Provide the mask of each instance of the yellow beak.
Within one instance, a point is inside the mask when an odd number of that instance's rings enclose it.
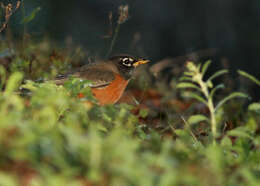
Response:
[[[141,59],[141,60],[136,61],[138,62],[133,63],[133,66],[136,67],[140,65],[141,64],[145,64],[151,61],[149,60],[145,60]]]

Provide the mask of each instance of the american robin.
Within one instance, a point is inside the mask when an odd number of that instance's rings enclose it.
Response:
[[[62,85],[69,76],[76,77],[85,80],[90,80],[91,82],[90,86],[93,94],[98,101],[100,105],[110,104],[114,104],[119,100],[123,93],[128,83],[132,76],[134,69],[141,64],[149,63],[149,60],[137,59],[131,56],[125,55],[121,55],[119,56],[114,56],[108,59],[107,61],[91,63],[83,66],[73,72],[67,74],[57,78],[54,82],[58,85]]]

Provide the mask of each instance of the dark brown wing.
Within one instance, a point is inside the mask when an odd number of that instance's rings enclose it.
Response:
[[[94,64],[92,65],[87,65],[83,66],[77,70],[73,72],[63,75],[60,76],[55,79],[55,83],[58,85],[62,85],[68,78],[70,76],[78,78],[85,80],[90,80],[91,82],[90,86],[94,88],[99,88],[104,87],[110,84],[115,78],[113,70],[106,68],[106,65],[100,64]]]

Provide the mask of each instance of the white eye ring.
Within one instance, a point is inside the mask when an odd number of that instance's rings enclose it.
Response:
[[[130,67],[133,65],[129,63],[124,63],[123,61],[123,65]]]
[[[133,62],[133,59],[131,58],[123,58],[122,61],[123,61],[123,65],[130,67],[132,66],[132,63],[131,62]],[[129,63],[129,62],[130,62],[130,63]]]

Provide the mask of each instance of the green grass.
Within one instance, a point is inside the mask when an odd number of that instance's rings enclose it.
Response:
[[[69,80],[64,87],[57,86],[50,81],[43,83],[37,83],[33,81],[22,83],[23,79],[39,80],[39,78],[51,79],[59,72],[63,72],[80,64],[83,57],[81,50],[71,48],[69,52],[55,49],[55,56],[49,40],[31,44],[23,53],[19,53],[19,49],[13,49],[15,52],[7,66],[0,67],[1,79],[0,106],[0,185],[96,185],[129,186],[140,185],[144,186],[215,185],[260,185],[260,166],[259,103],[253,103],[246,108],[244,99],[229,100],[229,104],[222,104],[232,97],[214,93],[222,98],[217,102],[213,101],[213,95],[212,91],[225,86],[213,86],[213,78],[207,81],[201,75],[207,72],[208,62],[202,67],[189,62],[188,68],[178,87],[186,89],[180,90],[165,84],[169,90],[160,97],[162,110],[152,108],[141,102],[136,106],[125,104],[110,105],[103,107],[98,106],[85,83],[75,79]],[[184,98],[178,96],[174,98],[185,105],[192,104],[184,110],[176,109],[176,105],[169,105],[170,95],[180,91]],[[137,77],[130,87],[133,89],[143,82],[143,77]],[[80,100],[76,98],[77,93],[84,91],[88,97]],[[19,90],[22,86],[30,90],[31,94],[21,94]],[[196,98],[207,106],[202,109],[198,109]],[[160,93],[156,85],[148,85],[148,88]],[[4,52],[1,61],[8,58],[8,52]],[[86,99],[95,104],[87,104]],[[2,52],[7,48],[3,44]],[[186,98],[185,95],[194,99]]]
[[[258,186],[260,182],[260,137],[259,133],[260,113],[260,102],[248,103],[248,96],[244,93],[235,91],[226,93],[224,84],[214,85],[214,79],[228,73],[226,69],[218,71],[205,79],[211,61],[201,64],[187,63],[187,68],[179,80],[174,76],[170,83],[160,78],[154,79],[145,67],[128,87],[130,94],[126,97],[131,99],[134,104],[130,105],[125,103],[100,107],[92,95],[87,81],[81,81],[77,79],[69,79],[64,86],[57,86],[50,81],[58,74],[80,66],[87,60],[86,52],[80,47],[69,45],[63,48],[54,45],[52,41],[44,39],[35,43],[26,37],[26,23],[33,20],[40,8],[38,7],[25,17],[25,12],[23,12],[24,35],[21,42],[14,41],[10,38],[1,41],[0,46],[0,186],[41,186],[80,185],[91,186],[95,185],[110,186],[184,186],[197,185]],[[121,6],[117,25],[108,54],[112,51],[118,34],[120,24],[128,19],[128,6]],[[247,78],[259,86],[259,80],[246,72],[239,70],[238,74]],[[82,99],[76,99],[79,92],[87,96]]]
[[[202,64],[188,63],[182,77],[173,76],[169,84],[160,73],[155,79],[145,67],[127,88],[130,94],[126,97],[132,99],[134,104],[130,105],[126,103],[100,107],[92,95],[86,81],[71,79],[66,82],[64,87],[55,85],[51,81],[56,75],[80,66],[86,62],[86,52],[80,47],[69,45],[63,48],[58,47],[51,41],[47,39],[35,42],[26,37],[26,24],[31,22],[40,10],[39,6],[30,13],[25,12],[24,5],[22,1],[23,18],[20,19],[24,27],[23,39],[19,42],[9,38],[4,38],[0,43],[0,186],[59,186],[63,185],[84,186],[191,186],[256,186],[260,185],[260,102],[250,102],[248,94],[231,90],[226,90],[224,85],[225,79],[231,80],[226,69],[220,70],[210,76],[207,71],[211,61]],[[119,31],[119,26],[128,19],[128,6],[121,6],[116,29],[111,39],[111,44],[108,54],[112,51]],[[259,86],[259,80],[246,72],[238,69],[238,74],[250,80]],[[215,86],[215,78],[225,75],[221,84]],[[76,99],[79,92],[83,92],[86,97],[82,99]],[[183,70],[179,68],[175,72]]]

